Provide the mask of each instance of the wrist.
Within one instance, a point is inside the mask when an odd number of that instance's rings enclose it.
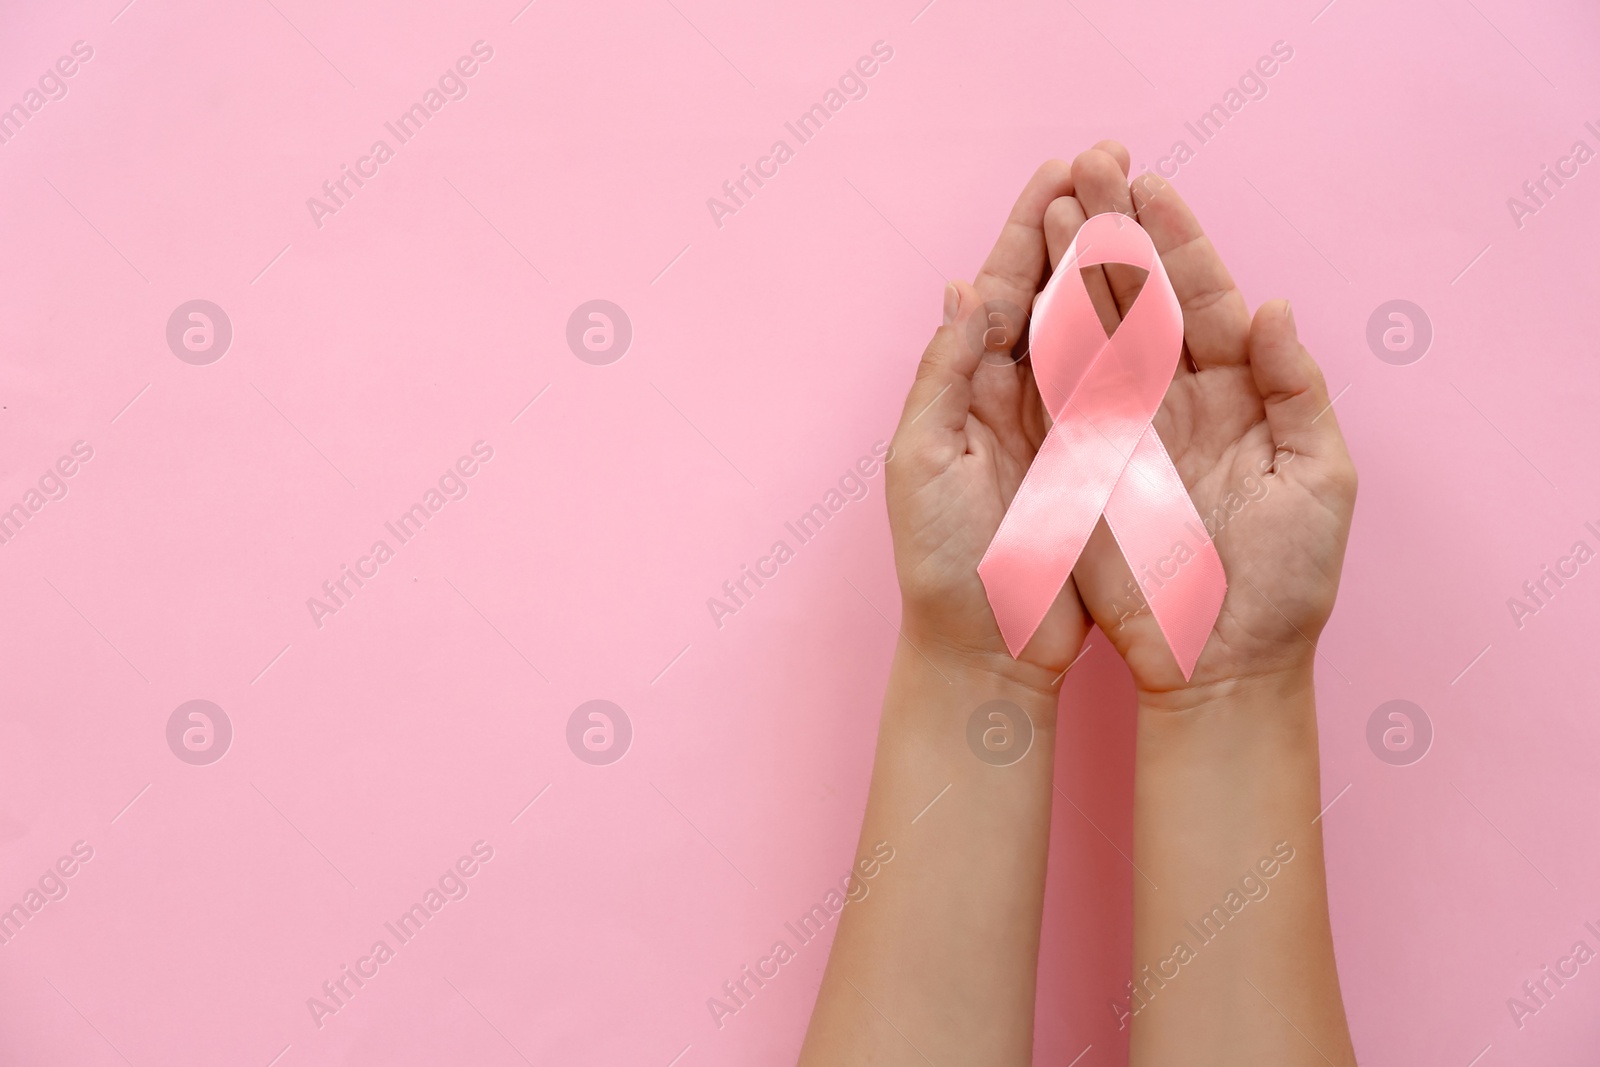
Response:
[[[1310,707],[1314,705],[1314,674],[1312,658],[1308,656],[1300,660],[1258,672],[1233,673],[1222,677],[1198,681],[1171,689],[1140,689],[1137,693],[1137,703],[1141,713],[1174,713],[1201,718],[1225,708],[1288,707]]]
[[[1136,862],[1147,864],[1164,889],[1174,862],[1213,880],[1235,877],[1267,847],[1283,840],[1320,856],[1320,828],[1316,821],[1322,803],[1318,731],[1310,670],[1235,679],[1191,695],[1179,707],[1167,695],[1149,704],[1141,693],[1137,725],[1134,795]]]
[[[1001,689],[1025,698],[1047,700],[1053,705],[1058,697],[1064,672],[1012,657],[997,634],[993,646],[977,646],[951,638],[939,627],[928,623],[913,613],[904,612],[901,625],[902,645],[911,644],[911,657],[944,680],[967,689]]]
[[[1043,669],[982,653],[945,647],[909,635],[898,643],[892,667],[885,709],[886,723],[895,729],[964,737],[971,717],[980,707],[995,701],[1004,701],[1024,713],[1034,731],[1054,733],[1060,685],[1053,685]]]
[[[1138,694],[1138,760],[1141,766],[1189,764],[1269,779],[1286,773],[1293,778],[1316,778],[1318,736],[1312,670],[1308,667],[1266,674],[1233,677],[1179,691]]]

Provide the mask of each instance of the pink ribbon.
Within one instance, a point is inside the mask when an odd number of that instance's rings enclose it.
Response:
[[[1227,586],[1222,563],[1178,474],[1151,424],[1173,376],[1183,343],[1182,310],[1147,232],[1124,215],[1106,212],[1087,220],[1035,303],[1029,334],[1033,372],[1053,424],[977,570],[1011,655],[1019,655],[1065,584],[1100,516],[1104,515],[1186,680],[1190,677],[1220,610]],[[1112,337],[1107,338],[1078,269],[1111,262],[1147,269],[1148,279]]]

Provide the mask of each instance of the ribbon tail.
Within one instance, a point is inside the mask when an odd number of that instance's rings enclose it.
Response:
[[[1070,417],[1056,423],[1048,433],[977,569],[1000,631],[1013,658],[1022,652],[1066,583],[1114,486],[1123,462],[1108,442],[1083,420]]]
[[[1228,586],[1223,565],[1181,479],[1153,428],[1147,428],[1106,504],[1104,515],[1185,678],[1189,680],[1217,619]]]

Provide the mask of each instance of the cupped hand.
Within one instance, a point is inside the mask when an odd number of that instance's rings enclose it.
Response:
[[[1007,672],[1020,665],[1024,673],[1056,683],[1080,649],[1092,624],[1070,579],[1062,589],[1037,632],[1014,662],[1008,653],[976,570],[1047,431],[1044,410],[1028,362],[1013,354],[1024,338],[1027,313],[1048,272],[1049,260],[1044,225],[1049,205],[1072,194],[1072,168],[1060,160],[1044,164],[1024,188],[987,260],[972,284],[955,280],[945,290],[944,320],[923,354],[886,462],[888,506],[903,607],[903,627],[907,640],[926,655],[932,650],[969,657]]]
[[[1154,424],[1222,558],[1229,586],[1217,621],[1190,680],[1185,681],[1133,574],[1102,519],[1074,571],[1075,585],[1091,615],[1127,662],[1145,703],[1177,709],[1194,706],[1219,691],[1260,678],[1293,674],[1309,678],[1317,639],[1333,608],[1358,483],[1320,369],[1299,341],[1288,301],[1267,302],[1253,315],[1195,216],[1169,184],[1148,172],[1128,187],[1126,153],[1104,145],[1079,156],[1072,166],[1073,196],[1060,198],[1046,211],[1051,261],[1057,263],[1086,216],[1115,210],[1135,217],[1152,238],[1183,310],[1185,350]],[[1122,264],[1085,269],[1085,281],[1108,332],[1137,298],[1145,273]]]

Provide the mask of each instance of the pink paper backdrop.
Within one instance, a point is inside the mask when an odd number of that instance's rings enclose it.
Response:
[[[1595,634],[1600,623],[1600,566],[1571,552],[1600,549],[1594,426],[1600,99],[1594,4],[1500,0],[977,4],[967,0],[757,5],[685,0],[313,4],[306,0],[7,2],[1,22],[0,181],[0,508],[20,507],[1,530],[0,908],[19,904],[0,954],[0,1061],[9,1064],[744,1064],[793,1060],[827,952],[815,941],[719,1030],[705,1004],[823,894],[851,858],[897,609],[879,475],[720,627],[706,604],[888,435],[949,275],[971,277],[1021,184],[1041,160],[1117,135],[1143,165],[1173,170],[1253,303],[1285,295],[1328,374],[1363,480],[1340,606],[1323,644],[1319,679],[1329,865],[1340,970],[1364,1065],[1579,1065],[1600,1043],[1600,962],[1583,967],[1519,1025],[1506,1002],[1600,926]],[[1130,693],[1122,668],[1098,638],[1066,689],[1038,1016],[1039,1062],[1116,1065],[1127,1052],[1109,1006],[1129,968]],[[596,698],[623,708],[632,733],[620,762],[589,764],[567,742],[573,710]],[[623,309],[632,343],[597,354],[568,345],[568,318],[591,299]],[[1391,699],[1419,706],[1433,739],[1398,753],[1368,743],[1369,718]],[[1368,319],[1394,299],[1419,307],[1411,347],[1370,346]],[[222,308],[198,352],[168,344],[168,319],[192,299]],[[880,43],[822,130],[803,142],[787,128]],[[706,206],[747,164],[769,175],[731,214]],[[420,502],[427,526],[404,541],[387,527]],[[431,918],[404,941],[388,929],[417,902]],[[428,119],[403,140],[386,127],[420,101]],[[1244,76],[1280,42],[1293,56],[1259,81]],[[1189,127],[1217,103],[1227,122],[1204,142]]]

